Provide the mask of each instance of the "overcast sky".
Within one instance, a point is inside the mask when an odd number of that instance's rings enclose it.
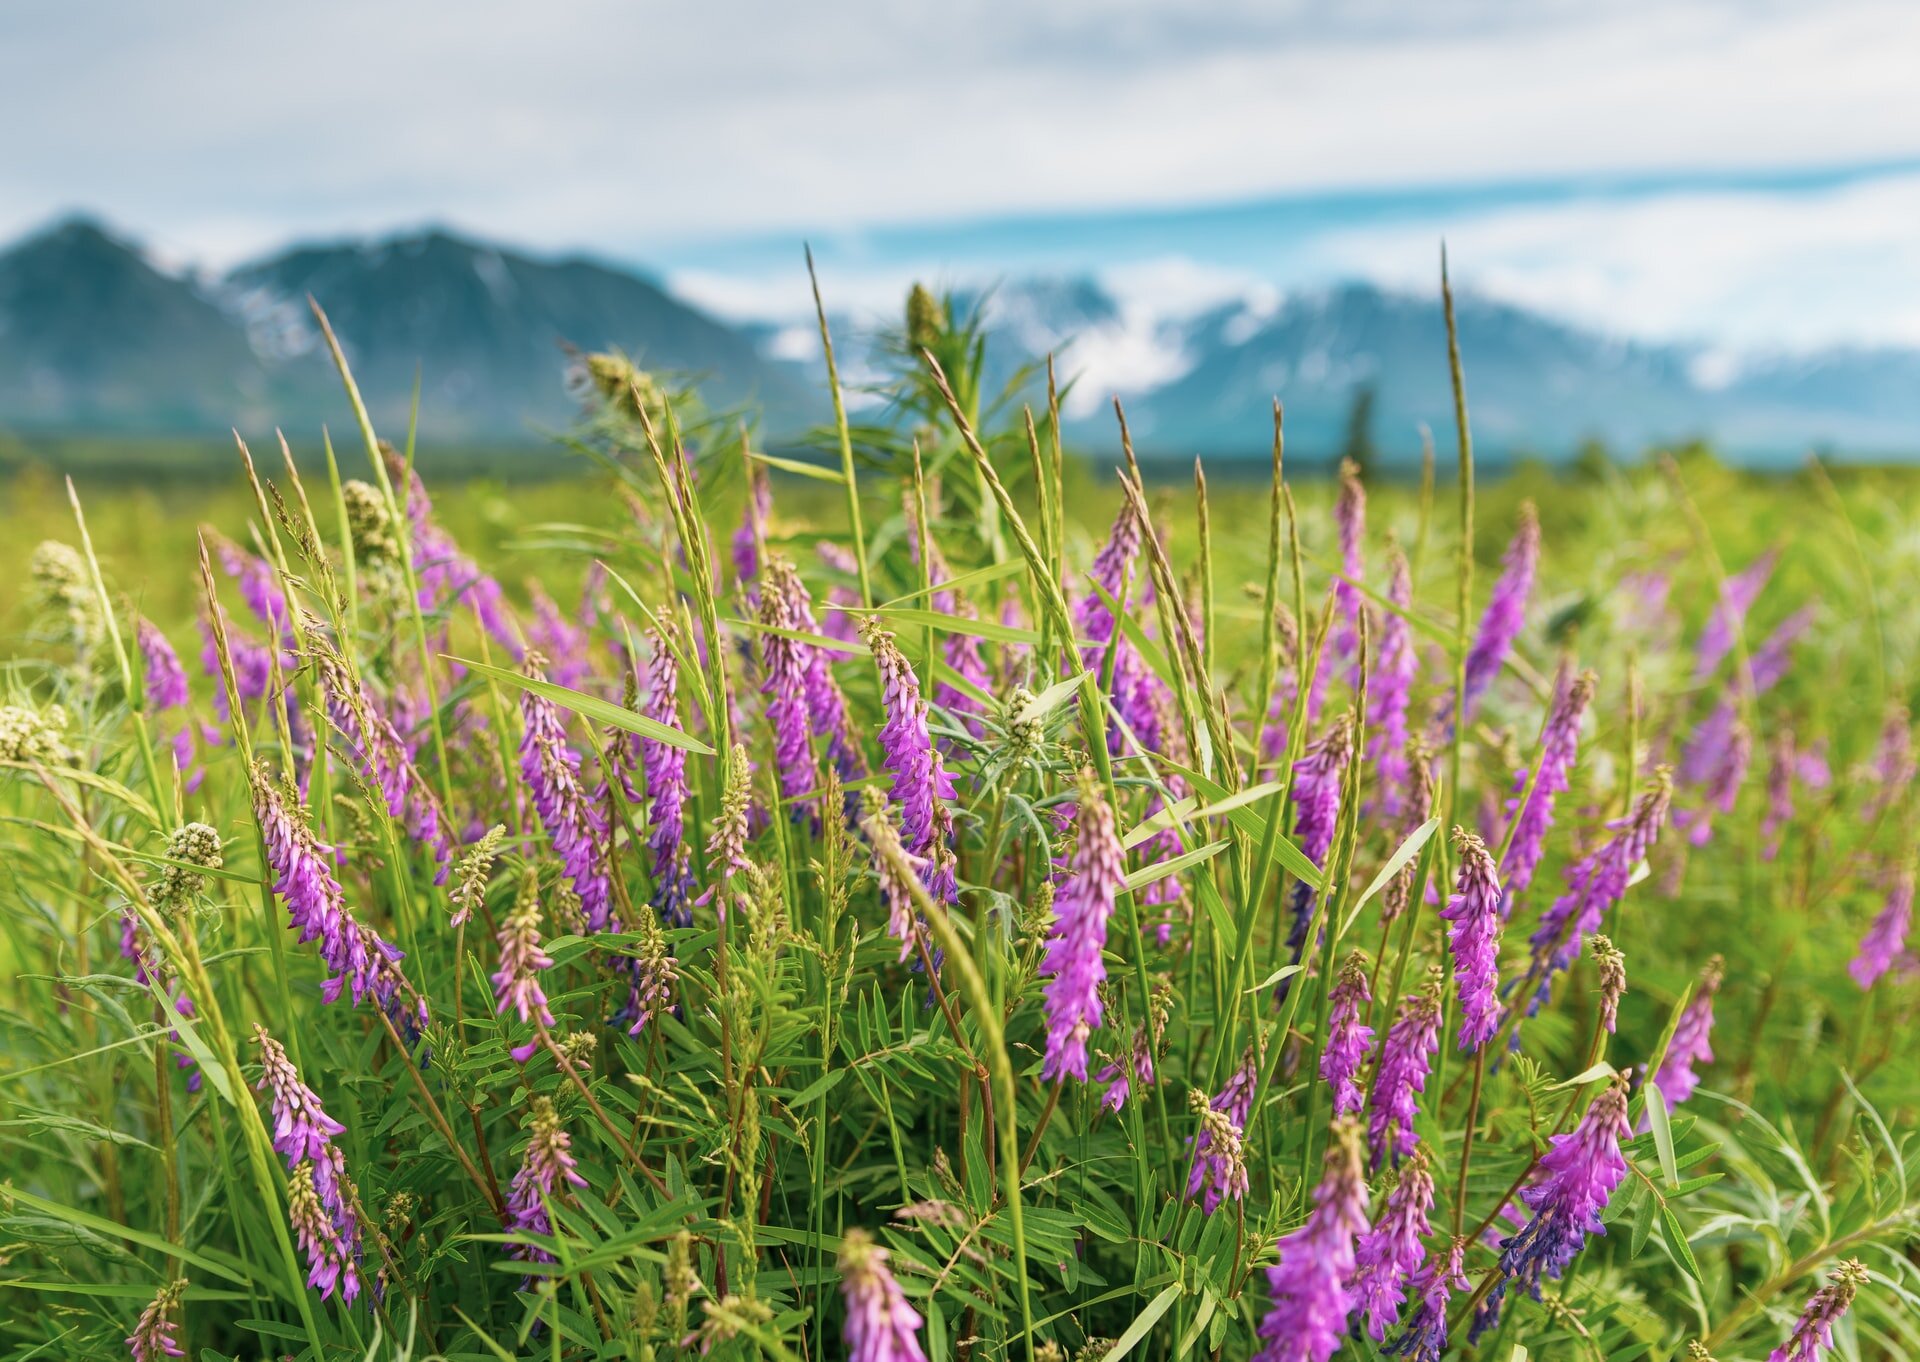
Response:
[[[1329,271],[1429,283],[1435,239],[1446,231],[1463,276],[1499,293],[1634,332],[1787,344],[1920,337],[1920,6],[1853,0],[1517,0],[1350,0],[1336,5],[1280,0],[830,0],[827,4],[338,0],[303,6],[203,0],[12,0],[0,9],[0,233],[12,235],[67,209],[91,209],[172,259],[227,262],[293,239],[443,222],[539,249],[580,248],[654,266],[714,306],[780,313],[801,300],[791,262],[806,235],[849,293],[890,288],[904,271],[1074,268],[1203,290],[1256,279],[1285,287]],[[1192,224],[1248,199],[1269,205],[1231,250]],[[1108,209],[1137,226],[1123,241],[1096,230]],[[1206,207],[1194,220],[1155,211]]]

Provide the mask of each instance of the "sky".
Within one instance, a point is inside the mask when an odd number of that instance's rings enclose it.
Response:
[[[76,209],[97,213],[168,260],[220,266],[299,240],[443,224],[540,251],[582,250],[656,271],[687,296],[733,317],[793,317],[808,305],[799,246],[812,241],[830,298],[877,308],[914,276],[964,283],[1036,272],[1087,274],[1162,311],[1348,277],[1431,290],[1443,235],[1462,284],[1618,333],[1758,349],[1920,341],[1920,6],[1864,0],[1422,0],[986,0],[664,4],[646,0],[416,0],[288,6],[213,0],[12,0],[0,10],[0,238]]]

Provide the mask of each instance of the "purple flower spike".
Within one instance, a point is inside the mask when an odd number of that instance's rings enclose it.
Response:
[[[1703,971],[1698,989],[1679,1020],[1665,1056],[1653,1079],[1653,1085],[1670,1113],[1693,1094],[1699,1081],[1695,1066],[1711,1062],[1714,1057],[1710,1041],[1714,1018],[1714,998],[1723,977],[1722,957],[1714,956]]]
[[[1359,477],[1359,467],[1350,460],[1342,460],[1335,514],[1342,564],[1342,575],[1334,584],[1335,625],[1331,641],[1332,659],[1351,673],[1358,660],[1360,619],[1364,606],[1362,594],[1355,584],[1364,578],[1364,546],[1366,515],[1366,493]]]
[[[1406,810],[1411,773],[1406,752],[1411,691],[1418,665],[1410,624],[1403,612],[1411,607],[1411,574],[1406,558],[1396,543],[1390,550],[1388,602],[1399,609],[1384,612],[1380,647],[1369,683],[1367,716],[1368,759],[1374,770],[1379,812],[1389,820],[1398,820]]]
[[[548,1236],[554,1233],[548,1204],[570,1197],[570,1189],[589,1185],[578,1171],[569,1135],[563,1128],[549,1098],[538,1096],[531,1098],[530,1138],[520,1167],[513,1179],[507,1199],[508,1231],[531,1235]],[[541,1246],[529,1243],[515,1243],[510,1250],[513,1257],[526,1262],[550,1263],[555,1259]]]
[[[1841,1263],[1832,1274],[1829,1284],[1820,1288],[1810,1297],[1789,1338],[1770,1353],[1769,1362],[1820,1362],[1822,1355],[1833,1347],[1833,1326],[1849,1309],[1860,1287],[1869,1282],[1868,1270],[1857,1260],[1849,1259]]]
[[[1193,1157],[1186,1195],[1201,1196],[1204,1212],[1213,1215],[1224,1199],[1240,1199],[1246,1192],[1247,1176],[1238,1139],[1249,1118],[1258,1076],[1257,1056],[1249,1049],[1220,1092],[1213,1097],[1193,1142]]]
[[[758,464],[750,464],[749,484],[741,523],[732,536],[731,553],[738,580],[742,585],[750,584],[759,572],[761,550],[772,508],[772,491],[768,474]]]
[[[1461,856],[1457,890],[1439,914],[1451,923],[1450,936],[1461,1017],[1458,1048],[1474,1052],[1497,1032],[1503,1010],[1497,995],[1502,896],[1493,859],[1479,836],[1456,826],[1453,841]]]
[[[1342,1345],[1356,1296],[1350,1286],[1356,1263],[1355,1238],[1367,1229],[1367,1193],[1361,1167],[1359,1127],[1349,1119],[1334,1124],[1322,1180],[1315,1192],[1315,1206],[1302,1226],[1278,1242],[1278,1263],[1267,1271],[1271,1304],[1257,1331],[1264,1343],[1252,1362],[1327,1362]]]
[[[1530,887],[1544,850],[1546,834],[1553,825],[1555,799],[1569,787],[1577,756],[1580,724],[1598,682],[1590,670],[1568,680],[1558,690],[1542,741],[1538,776],[1527,790],[1528,772],[1524,769],[1516,773],[1514,799],[1508,803],[1509,815],[1517,819],[1501,867],[1506,889],[1502,918],[1510,916],[1512,901]]]
[[[164,1359],[185,1356],[178,1345],[170,1315],[177,1309],[187,1283],[185,1279],[177,1279],[162,1286],[150,1303],[143,1309],[133,1333],[125,1340],[132,1362],[160,1362]]]
[[[325,1114],[316,1095],[302,1081],[283,1048],[257,1023],[253,1032],[261,1051],[263,1076],[256,1088],[270,1094],[274,1149],[285,1158],[290,1175],[289,1198],[290,1218],[296,1237],[309,1259],[309,1284],[321,1290],[323,1300],[337,1288],[344,1302],[352,1303],[360,1291],[359,1265],[361,1241],[355,1186],[347,1175],[344,1156],[332,1140],[345,1129]]]
[[[147,706],[155,713],[187,705],[189,696],[187,677],[176,651],[158,627],[142,616],[137,622],[137,641],[142,655],[144,693]]]
[[[1881,975],[1889,969],[1905,945],[1911,926],[1914,892],[1914,874],[1910,862],[1900,870],[1893,883],[1882,909],[1861,941],[1857,955],[1849,964],[1849,973],[1862,990],[1870,989]]]
[[[289,1172],[302,1161],[323,1162],[334,1137],[344,1133],[345,1128],[326,1114],[316,1094],[302,1082],[284,1048],[259,1024],[254,1025],[254,1038],[261,1051],[262,1077],[255,1090],[269,1093],[271,1114],[273,1118],[272,1147],[286,1159]]]
[[[1292,798],[1296,810],[1295,831],[1300,848],[1316,866],[1324,869],[1338,827],[1344,780],[1354,744],[1352,714],[1342,714],[1322,737],[1309,745],[1306,752],[1294,766]],[[1302,879],[1294,884],[1292,903],[1293,918],[1287,942],[1297,960],[1307,941],[1308,926],[1313,917],[1316,887]]]
[[[308,1258],[310,1270],[307,1284],[319,1291],[324,1301],[337,1290],[343,1302],[351,1304],[361,1291],[357,1234],[349,1238],[327,1213],[318,1190],[319,1177],[314,1164],[302,1162],[292,1171],[288,1186],[289,1220],[296,1241]]]
[[[1123,506],[1114,522],[1108,539],[1092,564],[1089,577],[1115,602],[1121,601],[1142,543],[1142,535],[1139,523],[1129,504]],[[1098,592],[1090,590],[1075,603],[1073,614],[1074,636],[1083,642],[1081,664],[1097,676],[1102,674],[1106,649],[1115,637],[1117,626],[1111,610]]]
[[[886,769],[893,773],[891,796],[900,809],[903,842],[910,853],[928,856],[935,836],[935,802],[955,798],[954,787],[928,731],[928,708],[915,673],[889,631],[883,630],[872,616],[863,625],[863,635],[881,675],[882,696],[887,718],[877,734]]]
[[[648,808],[648,844],[653,854],[654,906],[664,921],[682,926],[691,925],[689,901],[692,880],[685,834],[685,807],[689,796],[685,750],[641,735],[638,741],[642,768],[646,780]],[[647,694],[642,712],[651,720],[677,728],[678,665],[668,637],[657,631],[648,631],[649,655]]]
[[[1350,955],[1330,992],[1329,1030],[1320,1056],[1319,1073],[1334,1090],[1333,1110],[1336,1117],[1359,1113],[1366,1099],[1356,1079],[1374,1040],[1374,1030],[1362,1021],[1366,1005],[1371,1001],[1366,958],[1361,952]]]
[[[773,730],[775,762],[782,798],[792,804],[794,817],[819,822],[812,802],[801,798],[817,788],[819,777],[809,738],[808,670],[812,648],[773,630],[797,631],[801,625],[794,598],[802,589],[797,575],[783,559],[769,561],[760,597],[760,622],[768,628],[760,634],[762,691],[766,696],[766,713]]]
[[[843,1336],[849,1350],[849,1362],[927,1362],[919,1338],[923,1317],[910,1306],[887,1265],[890,1254],[863,1231],[855,1228],[844,1236],[838,1261],[847,1313]]]
[[[1418,1143],[1413,1124],[1438,1045],[1442,1014],[1440,981],[1436,976],[1421,993],[1404,998],[1384,1043],[1369,1100],[1368,1139],[1372,1165],[1377,1168],[1390,1158],[1397,1160],[1413,1152]]]
[[[865,813],[862,826],[873,852],[873,864],[883,903],[889,908],[888,935],[901,942],[898,960],[905,962],[912,953],[915,944],[918,918],[912,887],[917,878],[925,889],[924,877],[929,867],[928,861],[907,851],[901,843],[900,835],[883,797],[868,786]]]
[[[1465,664],[1465,716],[1470,719],[1482,695],[1498,674],[1523,626],[1539,558],[1541,538],[1537,515],[1531,501],[1522,503],[1520,525],[1503,558],[1503,572],[1496,582]]]
[[[742,881],[751,867],[746,855],[750,826],[752,768],[743,745],[735,742],[727,765],[721,810],[712,825],[705,848],[708,856],[708,885],[693,907],[714,906],[717,920],[725,920],[730,907],[746,907],[749,901]]]
[[[578,897],[589,929],[596,932],[608,929],[611,913],[611,887],[603,857],[606,830],[599,811],[588,798],[580,780],[580,758],[566,741],[564,720],[553,702],[529,689],[521,695],[523,734],[519,749],[520,770],[542,824]],[[537,653],[528,653],[524,671],[533,679],[544,680],[543,661]]]
[[[1778,550],[1768,550],[1746,568],[1725,581],[1721,601],[1717,604],[1704,629],[1697,646],[1694,681],[1702,684],[1711,677],[1727,654],[1732,650],[1736,634],[1743,626],[1746,615],[1770,578],[1778,561]]]
[[[1356,1254],[1357,1271],[1353,1283],[1356,1310],[1365,1316],[1367,1332],[1376,1343],[1384,1340],[1388,1326],[1397,1319],[1409,1279],[1426,1257],[1423,1239],[1432,1233],[1429,1215],[1436,1194],[1425,1150],[1419,1150],[1402,1170],[1399,1183],[1388,1196],[1380,1219],[1361,1237]]]
[[[1750,658],[1749,669],[1755,694],[1764,694],[1778,684],[1784,677],[1791,663],[1791,648],[1811,628],[1817,617],[1817,607],[1808,605],[1795,612],[1779,624]]]
[[[1617,1077],[1590,1105],[1579,1126],[1570,1134],[1553,1136],[1553,1147],[1539,1159],[1540,1179],[1519,1194],[1535,1214],[1519,1232],[1503,1240],[1499,1262],[1503,1291],[1507,1281],[1519,1281],[1537,1301],[1543,1278],[1559,1279],[1592,1234],[1603,1234],[1602,1212],[1629,1169],[1618,1144],[1630,1132],[1626,1114],[1628,1098],[1626,1079]]]
[[[1387,1354],[1405,1357],[1412,1362],[1439,1362],[1447,1350],[1450,1339],[1448,1310],[1452,1294],[1467,1289],[1470,1284],[1463,1268],[1466,1239],[1456,1236],[1445,1251],[1429,1254],[1410,1283],[1415,1305],[1407,1320],[1405,1329],[1384,1350]]]
[[[1042,1077],[1050,1082],[1070,1076],[1085,1083],[1088,1036],[1103,1022],[1099,987],[1107,975],[1102,957],[1110,915],[1125,877],[1125,860],[1112,813],[1090,770],[1081,774],[1076,817],[1077,835],[1064,880],[1054,898],[1054,923],[1040,971],[1047,980],[1045,994],[1048,1034]]]
[[[541,1027],[551,1028],[555,1023],[539,981],[540,972],[552,967],[554,961],[541,949],[540,906],[533,877],[529,872],[516,903],[496,934],[500,952],[498,969],[492,976],[496,1000],[496,1016],[513,1010],[521,1022],[535,1021]],[[515,1061],[525,1064],[539,1046],[538,1037],[510,1051]]]

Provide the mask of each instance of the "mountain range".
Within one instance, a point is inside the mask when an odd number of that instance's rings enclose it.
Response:
[[[542,258],[442,231],[296,247],[220,274],[166,269],[98,222],[75,217],[0,251],[0,432],[127,436],[305,429],[346,420],[343,400],[305,300],[311,294],[327,312],[382,429],[403,427],[418,375],[422,434],[429,440],[534,447],[578,415],[566,385],[570,349],[622,348],[645,367],[695,377],[713,404],[757,406],[771,438],[794,438],[827,414],[819,363],[807,358],[807,326],[722,322],[636,270],[584,257]],[[1412,459],[1422,423],[1442,431],[1452,419],[1443,317],[1438,302],[1349,281],[1276,299],[1249,297],[1186,313],[1152,312],[1085,278],[1012,280],[957,302],[983,308],[995,374],[1008,376],[1022,360],[1057,349],[1063,372],[1084,374],[1068,403],[1071,436],[1111,442],[1107,395],[1121,393],[1139,449],[1157,455],[1261,456],[1267,447],[1272,397],[1285,401],[1290,449],[1314,458],[1340,447],[1357,392],[1369,394],[1376,442],[1389,462]],[[1887,348],[1731,357],[1700,347],[1622,341],[1480,296],[1459,298],[1458,320],[1477,446],[1490,455],[1563,455],[1596,437],[1621,450],[1700,436],[1753,463],[1789,462],[1813,445],[1864,458],[1920,455],[1920,351]],[[859,371],[863,328],[838,319],[849,371]]]

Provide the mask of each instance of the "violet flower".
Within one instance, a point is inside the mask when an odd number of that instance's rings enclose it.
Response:
[[[162,631],[143,615],[138,619],[136,634],[143,664],[143,686],[145,701],[150,712],[157,713],[186,705],[189,699],[188,680],[177,653]]]
[[[1818,615],[1817,606],[1808,605],[1790,615],[1778,625],[1749,659],[1749,673],[1755,694],[1763,694],[1772,689],[1785,675],[1790,665],[1792,646],[1810,629]]]
[[[1712,1061],[1714,1057],[1710,1041],[1714,1018],[1714,998],[1723,977],[1723,960],[1715,955],[1703,971],[1698,989],[1679,1019],[1664,1058],[1652,1081],[1669,1114],[1692,1095],[1699,1082],[1695,1067]]]
[[[1894,705],[1884,723],[1872,770],[1872,776],[1878,786],[1865,805],[1864,817],[1869,820],[1876,818],[1902,794],[1914,778],[1916,767],[1913,749],[1910,713],[1904,705]]]
[[[1456,826],[1453,841],[1461,856],[1457,890],[1438,914],[1452,924],[1449,933],[1461,1019],[1457,1046],[1467,1051],[1476,1051],[1497,1033],[1503,1010],[1497,995],[1502,896],[1493,859],[1479,836]]]
[[[1142,543],[1142,530],[1130,504],[1125,504],[1117,515],[1107,540],[1092,564],[1089,576],[1117,604],[1123,597]],[[1090,590],[1076,601],[1072,614],[1074,637],[1082,643],[1082,665],[1097,676],[1103,675],[1105,651],[1116,636],[1117,622],[1100,592]]]
[[[685,834],[685,807],[689,796],[685,749],[641,735],[638,740],[648,799],[647,840],[653,854],[652,873],[655,885],[653,905],[664,921],[681,926],[692,925],[688,900],[693,885]],[[667,637],[658,631],[648,630],[649,658],[647,694],[642,714],[668,727],[677,726],[678,664]]]
[[[826,755],[845,783],[865,776],[866,768],[844,696],[831,668],[837,654],[825,647],[809,646],[804,651],[806,669],[805,692],[813,736],[826,740]],[[788,600],[799,631],[826,636],[813,612],[811,597],[795,571],[787,584]]]
[[[284,1157],[290,1174],[290,1220],[310,1263],[309,1284],[321,1290],[323,1300],[338,1286],[343,1300],[350,1303],[358,1296],[361,1240],[354,1184],[346,1173],[344,1155],[332,1141],[345,1130],[325,1113],[316,1095],[302,1081],[283,1048],[257,1023],[253,1031],[261,1052],[263,1076],[255,1088],[269,1093],[273,1149]]]
[[[864,1231],[856,1228],[844,1234],[838,1262],[847,1314],[843,1332],[850,1362],[927,1362],[918,1336],[924,1320],[911,1306],[887,1265],[889,1253]]]
[[[294,643],[291,611],[274,566],[222,537],[216,537],[215,553],[225,573],[237,581],[242,598],[259,621],[267,626],[270,635],[290,650]]]
[[[1300,848],[1316,866],[1324,869],[1338,825],[1345,774],[1352,754],[1353,722],[1351,714],[1341,714],[1323,736],[1311,744],[1293,769],[1292,801],[1295,807],[1295,835]],[[1297,879],[1292,891],[1292,921],[1287,941],[1297,962],[1306,944],[1309,926],[1313,918],[1317,885]]]
[[[1420,1267],[1426,1255],[1423,1240],[1432,1233],[1429,1216],[1434,1200],[1435,1190],[1425,1150],[1418,1150],[1401,1172],[1400,1181],[1388,1195],[1381,1217],[1361,1236],[1356,1253],[1356,1273],[1352,1284],[1355,1310],[1364,1315],[1368,1334],[1376,1343],[1384,1340],[1388,1326],[1397,1320],[1406,1292],[1407,1279]]]
[[[496,998],[496,1015],[503,1015],[512,1009],[522,1024],[532,1020],[540,1027],[550,1028],[556,1024],[539,981],[539,974],[555,963],[541,948],[540,907],[536,884],[530,872],[523,883],[515,905],[502,923],[496,937],[499,947],[499,967],[491,977]],[[539,1047],[538,1036],[509,1052],[517,1062],[525,1064]]]
[[[550,1236],[554,1233],[548,1205],[571,1196],[569,1189],[587,1187],[586,1179],[579,1174],[570,1141],[549,1098],[537,1095],[530,1100],[530,1137],[521,1165],[513,1178],[506,1203],[508,1232],[534,1236]],[[555,1261],[552,1254],[535,1243],[517,1242],[509,1249],[514,1259],[542,1264]]]
[[[877,734],[885,768],[893,774],[891,796],[900,809],[903,842],[909,852],[923,856],[929,854],[935,833],[935,802],[955,798],[954,787],[927,727],[928,710],[916,675],[891,633],[880,627],[877,618],[869,617],[862,625],[862,635],[872,653],[881,678],[883,701],[887,717]]]
[[[337,1290],[343,1302],[351,1304],[361,1292],[357,1227],[353,1235],[345,1234],[326,1211],[317,1188],[316,1168],[312,1163],[302,1162],[291,1172],[288,1185],[289,1221],[297,1244],[307,1256],[310,1269],[306,1284],[318,1290],[323,1301]]]
[[[587,632],[567,617],[537,580],[528,580],[528,590],[533,610],[533,619],[527,630],[528,643],[545,658],[550,679],[562,687],[580,690],[588,677],[590,668]]]
[[[132,1362],[159,1362],[163,1359],[185,1356],[178,1344],[170,1316],[178,1307],[187,1282],[183,1277],[164,1284],[140,1315],[133,1332],[125,1340]]]
[[[1108,922],[1125,878],[1125,859],[1112,812],[1089,769],[1081,774],[1076,813],[1077,834],[1064,879],[1053,899],[1054,921],[1040,971],[1048,981],[1044,989],[1048,1031],[1042,1078],[1051,1082],[1070,1076],[1085,1083],[1088,1035],[1102,1023],[1103,1010],[1098,988],[1107,976],[1103,958]]]
[[[1482,695],[1500,671],[1511,648],[1525,624],[1525,612],[1532,590],[1540,552],[1540,528],[1532,502],[1523,502],[1520,511],[1520,525],[1503,558],[1503,571],[1495,584],[1465,663],[1464,712],[1470,719]]]
[[[1143,1089],[1152,1087],[1156,1080],[1152,1046],[1146,1025],[1137,1025],[1127,1054],[1113,1058],[1094,1075],[1094,1082],[1106,1085],[1100,1105],[1110,1112],[1119,1112],[1132,1095],[1136,1084]]]
[[[1862,990],[1868,990],[1891,966],[1905,945],[1911,926],[1915,882],[1912,866],[1909,862],[1896,875],[1882,908],[1861,940],[1857,954],[1848,967],[1850,975]]]
[[[1820,1288],[1809,1298],[1788,1339],[1770,1353],[1769,1362],[1819,1362],[1824,1352],[1833,1348],[1833,1327],[1848,1311],[1858,1291],[1869,1279],[1868,1271],[1858,1260],[1848,1259],[1839,1264],[1832,1274],[1829,1284]]]
[[[1418,1113],[1418,1096],[1423,1092],[1437,1048],[1442,1015],[1441,982],[1437,976],[1418,994],[1405,997],[1385,1039],[1369,1097],[1368,1138],[1372,1166],[1378,1168],[1389,1158],[1396,1160],[1413,1152],[1418,1142],[1413,1123]]]
[[[1248,1179],[1240,1146],[1240,1135],[1249,1119],[1258,1076],[1257,1057],[1250,1047],[1220,1092],[1207,1104],[1203,1103],[1206,1113],[1193,1140],[1193,1155],[1186,1195],[1201,1197],[1204,1213],[1212,1215],[1224,1199],[1244,1198]]]
[[[1450,1338],[1448,1310],[1452,1294],[1467,1289],[1470,1284],[1463,1267],[1466,1239],[1455,1236],[1444,1252],[1436,1251],[1428,1255],[1414,1275],[1410,1288],[1415,1303],[1402,1332],[1382,1350],[1387,1354],[1409,1358],[1411,1362],[1439,1362],[1448,1349]]]
[[[1695,684],[1707,682],[1732,648],[1736,636],[1743,626],[1746,615],[1771,576],[1778,561],[1778,550],[1769,549],[1742,571],[1725,580],[1721,598],[1708,620],[1696,645]]]
[[[580,757],[566,741],[564,720],[554,702],[529,689],[521,694],[523,735],[519,748],[520,772],[543,826],[580,903],[589,930],[597,932],[609,928],[611,915],[611,886],[603,854],[607,832],[601,814],[586,794],[580,780]],[[526,655],[525,675],[543,681],[543,661],[537,652]]]
[[[793,818],[818,822],[812,801],[803,798],[818,787],[819,777],[809,738],[810,720],[807,686],[810,647],[775,630],[797,631],[800,623],[792,599],[799,586],[797,575],[783,559],[770,560],[760,596],[760,622],[766,627],[760,634],[762,693],[767,697],[765,711],[773,730],[775,765],[781,797],[793,806]]]
[[[302,1161],[325,1162],[334,1137],[345,1133],[345,1128],[326,1114],[317,1095],[305,1085],[283,1047],[257,1022],[254,1027],[254,1038],[261,1051],[262,1077],[255,1090],[268,1093],[273,1123],[271,1140],[273,1149],[285,1158],[290,1172]]]
[[[769,476],[762,467],[749,463],[748,484],[741,522],[731,538],[731,554],[738,582],[743,585],[751,583],[759,572],[761,546],[765,541],[766,529],[772,508],[772,492]],[[754,596],[749,593],[750,604]]]
[[[1364,576],[1364,544],[1366,513],[1366,493],[1359,477],[1359,467],[1350,460],[1342,459],[1339,471],[1339,488],[1334,513],[1341,552],[1342,572],[1333,587],[1334,628],[1331,644],[1333,662],[1346,665],[1350,677],[1358,662],[1360,617],[1364,608],[1363,598],[1357,584]]]
[[[1381,641],[1368,687],[1367,724],[1368,737],[1367,758],[1374,771],[1379,812],[1390,821],[1402,817],[1407,805],[1410,773],[1406,750],[1408,735],[1407,717],[1417,662],[1410,625],[1404,612],[1411,608],[1411,580],[1408,562],[1396,543],[1390,548],[1388,603],[1395,608],[1384,611]]]
[[[430,851],[436,862],[435,884],[444,884],[451,866],[452,847],[443,812],[392,721],[376,708],[373,698],[337,654],[317,641],[311,652],[328,719],[350,746],[355,767],[370,785],[379,790],[388,816],[402,821],[410,838]]]
[[[1529,772],[1523,769],[1516,773],[1513,798],[1507,808],[1516,821],[1500,866],[1506,889],[1502,911],[1503,919],[1511,916],[1513,900],[1529,888],[1544,851],[1546,835],[1553,823],[1556,797],[1569,787],[1577,755],[1580,724],[1597,685],[1596,678],[1590,670],[1570,679],[1559,689],[1542,738],[1538,777],[1527,787]]]
[[[1371,998],[1365,955],[1357,951],[1350,955],[1328,995],[1330,1007],[1327,1035],[1319,1059],[1319,1074],[1334,1089],[1333,1112],[1336,1117],[1360,1112],[1366,1099],[1356,1080],[1374,1040],[1374,1030],[1361,1019]]]
[[[1327,1362],[1342,1344],[1356,1296],[1350,1285],[1356,1266],[1355,1238],[1367,1229],[1367,1192],[1361,1169],[1359,1127],[1349,1119],[1335,1122],[1326,1157],[1324,1177],[1315,1192],[1315,1205],[1302,1227],[1278,1241],[1278,1263],[1267,1271],[1271,1306],[1256,1331],[1264,1343],[1252,1362]]]
[[[884,799],[871,787],[867,788],[862,827],[873,853],[873,866],[881,894],[881,900],[888,910],[888,935],[901,942],[898,960],[905,962],[912,952],[916,941],[917,908],[912,890],[914,881],[924,875],[929,865],[926,859],[908,852],[901,843],[899,831]]]
[[[1629,1166],[1618,1145],[1629,1134],[1627,1082],[1618,1077],[1593,1100],[1578,1127],[1572,1133],[1552,1136],[1552,1148],[1539,1159],[1540,1178],[1519,1195],[1534,1214],[1525,1227],[1503,1240],[1499,1262],[1502,1279],[1494,1292],[1503,1294],[1508,1281],[1519,1281],[1537,1301],[1543,1278],[1558,1279],[1583,1247],[1589,1235],[1605,1233],[1602,1214]]]

